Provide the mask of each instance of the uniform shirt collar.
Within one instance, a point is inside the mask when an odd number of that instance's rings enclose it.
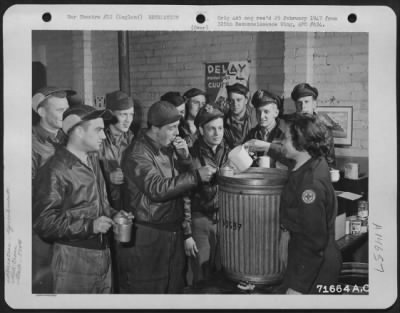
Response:
[[[49,131],[41,126],[40,123],[33,127],[36,134],[42,141],[46,141],[59,142],[60,134],[60,132],[61,130],[58,131],[56,135],[55,133]]]
[[[105,128],[105,133],[109,140],[113,145],[118,145],[124,140],[128,139],[129,134],[129,130],[125,133],[113,131],[112,129],[113,128],[109,126]]]
[[[249,109],[247,106],[246,109],[244,116],[239,120],[233,117],[233,116],[230,111],[227,115],[226,123],[230,125],[235,124],[243,124],[247,121],[249,116],[250,116]]]

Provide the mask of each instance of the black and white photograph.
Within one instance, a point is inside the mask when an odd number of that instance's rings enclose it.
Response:
[[[395,73],[387,63],[395,58],[395,44],[383,49],[380,42],[390,42],[394,32],[390,12],[378,9],[376,13],[388,19],[385,36],[365,23],[363,15],[376,14],[370,10],[351,11],[348,7],[322,11],[319,7],[293,8],[286,12],[277,8],[236,6],[228,13],[220,8],[179,6],[128,6],[121,8],[77,6],[36,8],[18,5],[8,16],[31,13],[32,19],[13,33],[11,22],[5,24],[10,36],[20,33],[23,61],[11,55],[11,40],[5,42],[5,98],[18,97],[5,105],[5,117],[15,118],[15,110],[25,113],[20,134],[9,121],[5,126],[5,246],[6,300],[11,307],[36,308],[100,308],[338,308],[389,307],[393,298],[392,292],[378,300],[383,291],[396,285],[396,154]],[[385,114],[374,105],[381,96],[388,102]],[[15,293],[21,284],[25,286],[20,304]],[[22,146],[16,147],[16,136],[24,137]],[[387,134],[386,145],[377,139]],[[13,84],[19,82],[26,89],[22,91]],[[23,216],[23,226],[14,222]]]

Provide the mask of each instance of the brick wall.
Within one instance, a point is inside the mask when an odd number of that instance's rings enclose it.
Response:
[[[48,85],[72,87],[81,96],[85,103],[91,105],[95,104],[96,98],[100,98],[100,105],[106,93],[119,89],[118,64],[118,49],[117,32],[111,31],[34,31],[32,37],[32,49],[33,61],[39,61],[46,66],[47,80]]]
[[[205,72],[204,63],[211,62],[251,60],[250,67],[251,72],[250,85],[252,92],[258,88],[266,88],[285,96],[285,112],[294,111],[294,105],[290,98],[290,92],[297,83],[306,81],[316,86],[320,91],[319,106],[353,106],[353,130],[352,147],[336,147],[337,155],[348,158],[368,157],[368,35],[361,33],[313,33],[289,32],[285,33],[217,32],[129,32],[130,52],[131,92],[136,101],[136,122],[145,125],[148,107],[164,93],[171,90],[183,92],[192,87],[205,88]],[[117,33],[113,31],[95,31],[91,32],[71,31],[33,31],[33,61],[45,61],[47,70],[47,82],[52,85],[71,86],[88,101],[94,102],[97,97],[104,97],[105,93],[119,88],[118,71],[118,50]]]
[[[306,81],[318,88],[319,92],[318,106],[351,106],[353,110],[353,134],[351,147],[337,147],[336,152],[339,158],[349,159],[368,156],[368,35],[364,33],[317,33],[313,34],[299,33],[285,33],[285,86],[284,90],[286,98],[285,107],[289,110],[294,110],[294,105],[290,98],[290,92],[297,83]]]
[[[94,82],[93,87],[93,93],[95,97],[104,97],[106,93],[114,91],[119,89],[119,74],[118,51],[118,43],[117,32],[111,31],[92,31],[92,45],[91,49],[92,53],[92,63],[93,69],[92,73]]]
[[[250,67],[251,72],[250,83],[251,90],[254,91],[258,88],[270,88],[279,93],[283,93],[283,60],[284,38],[283,33],[254,33],[244,32],[240,33],[224,32],[132,32],[129,39],[130,43],[131,89],[133,96],[142,102],[141,122],[145,125],[148,107],[153,103],[164,93],[168,91],[178,91],[183,92],[190,88],[195,87],[205,89],[205,62],[213,62],[251,60]]]

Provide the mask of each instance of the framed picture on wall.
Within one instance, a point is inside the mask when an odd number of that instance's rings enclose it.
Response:
[[[353,108],[349,106],[325,106],[321,107],[317,107],[316,111],[320,117],[332,130],[335,145],[346,146],[351,146],[352,144],[353,113]]]

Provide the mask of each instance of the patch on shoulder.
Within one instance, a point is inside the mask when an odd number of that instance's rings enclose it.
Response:
[[[316,198],[316,194],[314,190],[310,189],[307,189],[303,191],[302,196],[302,201],[307,204],[313,203],[314,202]]]

